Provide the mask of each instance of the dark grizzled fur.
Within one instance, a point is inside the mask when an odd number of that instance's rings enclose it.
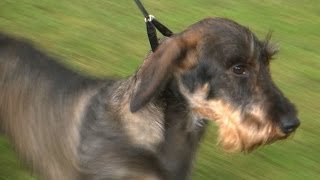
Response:
[[[79,153],[81,164],[80,170],[76,169],[73,178],[78,179],[122,179],[113,174],[114,171],[127,168],[133,171],[141,171],[153,174],[157,177],[167,177],[165,179],[184,179],[188,176],[195,147],[204,131],[202,127],[193,132],[188,125],[189,122],[186,113],[188,111],[183,99],[169,89],[164,92],[160,99],[170,101],[166,107],[166,131],[165,136],[167,140],[159,146],[159,150],[158,154],[149,151],[131,144],[116,114],[108,114],[108,100],[112,94],[112,90],[115,80],[102,80],[85,77],[62,66],[53,58],[46,55],[32,46],[29,42],[1,34],[0,39],[0,61],[1,89],[5,89],[13,82],[19,80],[19,76],[24,76],[23,84],[15,84],[14,88],[23,88],[20,93],[27,94],[31,91],[37,91],[37,88],[41,88],[41,82],[38,84],[34,82],[38,77],[42,77],[51,87],[47,90],[47,97],[42,100],[49,105],[56,106],[55,116],[59,116],[61,108],[68,108],[64,103],[68,102],[68,98],[77,95],[90,89],[98,89],[97,93],[92,97],[83,116],[80,131],[81,139],[79,147]],[[46,167],[43,163],[50,167],[50,162],[37,162],[37,160],[29,159],[28,155],[21,152],[23,157],[42,177],[50,179],[55,177],[46,174]],[[49,125],[53,123],[62,128],[64,124],[63,120],[68,120],[56,118],[53,122],[47,122]],[[9,137],[15,142],[15,138],[10,129],[16,127],[3,127]],[[5,102],[1,101],[0,115],[5,114]],[[12,62],[17,64],[10,72],[4,71]],[[57,138],[64,138],[63,134],[58,134],[63,130],[56,129]],[[10,96],[10,91],[5,94],[2,91],[1,96]],[[52,128],[36,125],[32,128]],[[102,158],[107,154],[109,155],[107,159]],[[25,137],[29,134],[21,134]],[[59,164],[63,167],[67,164]],[[56,178],[64,178],[57,175]],[[7,126],[3,122],[2,126]],[[19,148],[18,151],[24,151]],[[35,156],[41,156],[40,153]]]
[[[190,170],[192,167],[192,160],[195,155],[196,149],[205,131],[208,122],[202,119],[195,123],[187,112],[189,111],[187,106],[180,94],[174,94],[177,92],[165,92],[167,101],[168,101],[167,106],[165,113],[166,126],[165,135],[166,139],[164,143],[160,148],[160,159],[168,174],[168,179],[187,179],[190,174]],[[171,89],[177,89],[176,85],[175,83]],[[182,120],[183,122],[179,121]]]
[[[244,129],[248,126],[248,134],[253,137],[240,139],[244,144],[238,143],[233,148],[242,151],[249,151],[260,145],[269,143],[288,136],[299,124],[294,106],[283,95],[272,81],[269,72],[269,61],[275,52],[266,42],[261,42],[246,28],[230,20],[219,18],[202,20],[181,33],[163,41],[155,53],[149,55],[135,74],[129,78],[121,80],[111,79],[94,79],[80,75],[60,65],[55,59],[44,54],[25,41],[0,34],[0,122],[7,136],[12,140],[21,156],[40,177],[46,179],[72,180],[79,179],[105,179],[116,180],[123,179],[166,180],[189,179],[193,160],[199,143],[205,131],[208,119],[216,118],[207,103],[215,105],[217,99],[229,104],[243,114],[244,119],[235,122]],[[283,130],[283,133],[273,132],[251,142],[263,125],[270,126]],[[261,122],[250,108],[256,105],[268,115],[266,119],[273,122]],[[249,74],[236,76],[231,70],[236,64],[245,64]],[[223,135],[233,137],[233,131]],[[235,113],[227,109],[226,113]],[[202,100],[202,93],[206,94]],[[253,132],[252,127],[257,128]],[[208,89],[204,88],[207,83]]]
[[[109,109],[108,104],[104,99],[109,99],[108,94],[109,87],[103,88],[92,100],[85,119],[88,119],[83,124],[81,132],[80,154],[85,163],[84,164],[85,168],[100,173],[87,175],[92,179],[101,179],[108,177],[107,179],[113,179],[115,171],[119,168],[126,168],[135,170],[139,169],[149,173],[154,174],[162,179],[187,179],[191,166],[192,159],[199,141],[203,134],[206,126],[206,122],[202,120],[198,125],[194,125],[188,114],[188,109],[182,97],[171,90],[170,86],[176,89],[176,85],[173,81],[159,98],[162,105],[164,100],[167,108],[164,110],[165,116],[165,140],[161,145],[160,143],[157,154],[131,144],[122,126],[119,122],[116,114],[106,115],[105,109]],[[105,159],[101,158],[108,153],[113,155]],[[101,164],[105,164],[108,162],[106,166],[101,166]],[[120,163],[117,159],[121,159]]]
[[[73,175],[63,177],[66,179],[77,174],[71,171],[76,171],[71,164],[72,160],[70,160],[67,154],[64,154],[64,148],[67,142],[60,142],[59,138],[63,139],[69,136],[69,130],[65,128],[66,121],[70,120],[63,116],[65,112],[69,114],[68,109],[79,96],[81,94],[93,89],[99,88],[103,84],[107,84],[109,80],[103,82],[82,76],[62,66],[53,58],[49,57],[35,48],[28,42],[24,40],[20,40],[1,34],[0,39],[0,105],[1,125],[6,133],[16,145],[15,149],[21,153],[22,158],[44,177],[52,179],[55,173],[54,169],[52,173],[48,173],[51,169],[58,167],[50,167],[52,162],[46,159],[48,155],[56,158],[58,166],[64,168]],[[27,116],[31,114],[42,118],[27,119]],[[14,120],[14,116],[19,116]],[[61,176],[57,173],[56,177]],[[34,137],[34,140],[28,140]],[[57,132],[57,137],[54,136]],[[33,146],[34,148],[28,146]]]

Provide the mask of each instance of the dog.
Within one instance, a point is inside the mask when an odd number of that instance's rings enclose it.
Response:
[[[118,180],[122,179],[161,180],[189,179],[196,151],[209,121],[214,121],[218,126],[218,141],[227,152],[250,152],[258,147],[290,136],[300,124],[295,107],[284,95],[271,79],[269,63],[277,50],[269,41],[269,37],[265,40],[261,41],[247,28],[231,20],[223,18],[207,18],[196,23],[183,31],[163,40],[155,51],[148,54],[143,63],[133,75],[125,79],[95,79],[81,75],[64,67],[53,58],[42,52],[28,41],[3,34],[0,35],[0,119],[2,127],[22,159],[34,170],[40,178],[54,180],[103,179]]]

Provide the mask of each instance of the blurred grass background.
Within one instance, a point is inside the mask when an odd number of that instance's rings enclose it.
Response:
[[[199,180],[225,179],[298,180],[320,179],[320,85],[320,2],[316,0],[203,0],[199,1],[191,0],[143,0],[144,5],[162,22],[175,32],[179,32],[191,24],[205,17],[212,16],[217,16],[230,18],[248,27],[262,39],[269,30],[273,30],[273,41],[280,45],[281,49],[272,65],[272,71],[275,81],[284,92],[297,106],[302,124],[293,138],[262,148],[255,152],[247,155],[239,154],[230,155],[225,153],[216,146],[216,140],[215,125],[211,125],[202,144],[198,154],[192,179]],[[133,73],[149,49],[143,18],[132,0],[40,0],[0,0],[0,31],[5,32],[30,39],[47,52],[59,57],[63,63],[77,71],[94,76],[119,76],[124,77]],[[0,180],[29,180],[33,179],[26,168],[20,164],[11,144],[4,137],[0,137]]]

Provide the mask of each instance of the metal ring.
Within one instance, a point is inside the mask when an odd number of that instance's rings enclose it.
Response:
[[[155,20],[155,16],[151,15],[147,15],[149,16],[145,18],[144,21],[147,22],[151,22],[154,18]]]

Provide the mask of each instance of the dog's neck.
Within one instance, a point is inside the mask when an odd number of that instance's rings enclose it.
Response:
[[[130,103],[133,92],[136,85],[136,80],[134,76],[132,76],[127,79],[121,80],[116,82],[109,94],[112,113],[117,114],[120,120],[124,126],[124,131],[130,140],[133,145],[145,148],[156,152],[158,146],[164,139],[164,107],[158,102],[160,102],[158,98],[152,99],[148,104],[143,107],[138,111],[133,114],[130,110]]]
[[[203,119],[199,118],[192,110],[187,100],[184,96],[180,91],[179,84],[177,80],[176,79],[172,79],[167,85],[165,90],[161,93],[161,97],[163,98],[166,105],[166,114],[170,114],[170,112],[174,112],[175,113],[174,118],[170,117],[166,119],[166,124],[170,123],[171,119],[174,119],[174,121],[178,121],[182,120],[184,122],[179,122],[184,124],[186,133],[187,132],[191,132],[200,127],[204,126],[205,123]]]
[[[176,81],[173,79],[170,80],[162,91],[143,107],[138,111],[134,113],[131,112],[129,106],[132,95],[137,82],[137,81],[134,75],[126,79],[116,82],[112,89],[110,96],[111,101],[110,104],[114,112],[120,116],[120,120],[124,121],[125,131],[130,138],[132,143],[155,151],[158,146],[165,140],[166,125],[171,124],[171,121],[176,121],[182,123],[185,130],[190,132],[199,125],[200,120],[195,119],[190,112],[189,108],[180,92],[179,93]],[[166,117],[168,113],[175,114],[170,117]]]

